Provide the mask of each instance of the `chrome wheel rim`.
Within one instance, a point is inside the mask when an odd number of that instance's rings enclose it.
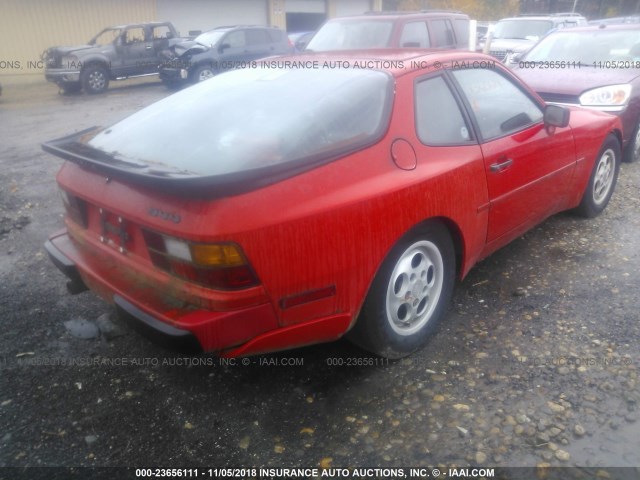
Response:
[[[444,270],[443,259],[439,250],[434,243],[427,241],[419,241],[407,248],[398,260],[394,268],[388,285],[386,297],[386,306],[387,318],[393,331],[400,335],[406,336],[414,334],[421,330],[430,320],[437,305],[442,291]]]
[[[99,90],[104,88],[106,80],[105,75],[100,71],[91,71],[88,77],[88,82],[91,89],[95,90]]]
[[[615,152],[611,149],[607,149],[601,156],[596,167],[593,185],[593,200],[596,205],[602,204],[606,199],[613,185],[613,181],[615,168]]]
[[[198,76],[198,82],[200,82],[213,78],[214,74],[212,70],[208,69],[203,69],[205,70],[201,70]]]
[[[633,145],[632,160],[636,161],[636,160],[640,159],[640,124],[636,129],[636,133]]]

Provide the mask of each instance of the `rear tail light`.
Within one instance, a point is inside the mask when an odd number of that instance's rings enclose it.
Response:
[[[236,290],[254,286],[259,283],[257,278],[239,246],[233,243],[193,243],[171,237],[147,230],[143,232],[152,263],[158,268],[183,279],[210,288],[228,290]]]
[[[81,199],[75,196],[63,189],[60,189],[59,192],[66,210],[67,216],[76,223],[86,228],[88,224],[86,203]]]

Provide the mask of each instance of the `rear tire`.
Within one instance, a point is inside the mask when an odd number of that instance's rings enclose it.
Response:
[[[606,138],[597,156],[592,170],[591,175],[580,204],[575,211],[580,215],[589,218],[597,217],[607,206],[615,188],[619,171],[621,159],[621,148],[618,139],[610,133]]]
[[[392,359],[402,358],[423,347],[447,311],[452,297],[455,278],[455,254],[450,234],[444,226],[438,223],[430,223],[404,238],[394,246],[383,263],[373,282],[355,326],[348,334],[348,338],[359,346],[380,356]]]

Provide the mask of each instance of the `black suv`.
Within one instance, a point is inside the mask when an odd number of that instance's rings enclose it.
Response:
[[[285,32],[275,27],[257,26],[228,26],[216,28],[203,33],[191,41],[185,41],[172,46],[164,52],[164,59],[160,69],[160,78],[171,88],[187,82],[196,83],[207,79],[223,71],[249,66],[251,61],[274,55],[280,55],[293,53],[294,49]]]
[[[335,18],[324,23],[307,45],[306,51],[325,51],[382,48],[432,48],[469,49],[469,17],[461,12],[442,10],[426,10],[419,12],[370,12],[363,15]]]

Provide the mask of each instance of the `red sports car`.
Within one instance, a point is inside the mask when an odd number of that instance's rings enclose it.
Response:
[[[66,159],[57,177],[66,208],[65,229],[53,235],[45,246],[54,263],[69,277],[69,291],[76,292],[89,288],[114,304],[138,329],[181,348],[196,348],[226,356],[242,356],[330,341],[345,335],[364,348],[391,359],[405,356],[421,347],[447,312],[456,278],[463,278],[475,263],[556,212],[571,209],[593,217],[605,208],[615,187],[621,156],[621,125],[618,117],[577,107],[549,106],[491,57],[465,52],[415,52],[403,50],[306,55],[265,61],[247,69],[228,72],[162,100],[107,128],[94,128],[44,144],[45,150]]]

